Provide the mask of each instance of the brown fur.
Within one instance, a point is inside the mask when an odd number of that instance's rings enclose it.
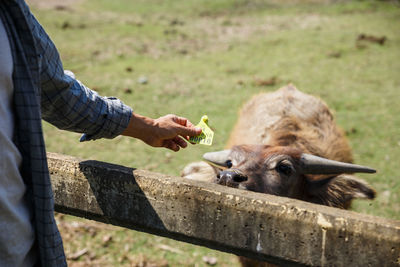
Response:
[[[239,114],[239,118],[232,132],[226,147],[230,148],[236,145],[247,144],[267,144],[273,146],[288,146],[300,149],[304,152],[330,159],[346,162],[353,162],[351,149],[344,135],[342,130],[337,127],[332,114],[327,105],[321,100],[317,98],[303,93],[297,90],[292,84],[273,93],[261,94],[255,96],[248,102],[244,106]]]

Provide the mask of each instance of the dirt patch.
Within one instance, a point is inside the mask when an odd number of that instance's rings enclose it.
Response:
[[[385,41],[387,40],[386,36],[377,37],[377,36],[372,35],[360,34],[357,38],[356,42],[362,42],[362,41],[384,45]]]
[[[30,6],[41,9],[66,9],[71,8],[78,4],[82,3],[85,0],[26,0],[27,4]]]
[[[196,32],[195,38],[187,38],[187,40],[180,41],[180,44],[187,44],[189,40],[196,41],[191,43],[197,45],[196,50],[205,49],[211,50],[222,49],[230,49],[230,45],[239,42],[245,41],[269,34],[273,32],[279,32],[297,29],[301,30],[306,29],[318,29],[329,23],[330,19],[329,17],[315,14],[308,14],[295,16],[291,15],[283,16],[270,15],[262,17],[234,17],[227,19],[223,17],[215,18],[205,17],[191,22],[190,28],[190,32]]]

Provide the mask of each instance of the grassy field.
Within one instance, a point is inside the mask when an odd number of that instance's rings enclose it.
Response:
[[[377,175],[360,175],[379,192],[375,201],[356,201],[353,206],[354,211],[400,220],[400,176],[397,172],[400,156],[400,9],[398,2],[382,1],[346,1],[333,3],[319,1],[215,0],[196,1],[158,0],[101,0],[33,1],[32,10],[58,47],[66,69],[72,70],[80,80],[103,95],[118,97],[140,114],[155,117],[170,113],[174,113],[187,117],[193,122],[197,122],[203,114],[207,114],[216,134],[212,150],[222,149],[235,122],[238,108],[255,93],[275,90],[291,82],[304,92],[320,96],[334,110],[338,123],[346,132],[353,148],[356,163],[372,166],[378,170]],[[87,265],[182,266],[206,266],[202,256],[216,257],[218,266],[237,266],[236,258],[229,255],[149,235],[57,214],[71,266]],[[150,148],[139,141],[126,138],[79,143],[79,134],[62,132],[44,122],[47,150],[89,159],[93,159],[175,175],[188,163],[200,159],[210,148],[197,145],[178,153]],[[360,34],[387,38],[383,45],[375,42],[356,40]],[[261,87],[260,80],[272,85]],[[148,83],[138,83],[145,78]]]

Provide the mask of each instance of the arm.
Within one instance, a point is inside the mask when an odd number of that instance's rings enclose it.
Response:
[[[109,98],[100,96],[95,92],[89,89],[71,75],[65,74],[57,49],[44,30],[31,13],[25,9],[27,22],[31,30],[37,55],[39,71],[38,85],[41,104],[42,118],[60,129],[78,132],[85,133],[85,140],[92,140],[100,138],[113,138],[121,134],[123,130],[127,127],[133,110],[128,106],[124,105],[121,101],[115,98]]]
[[[41,96],[42,118],[61,129],[84,133],[80,141],[92,140],[100,138],[112,138],[121,134],[139,139],[152,146],[159,147],[165,147],[178,152],[180,147],[187,147],[186,143],[182,138],[188,139],[188,137],[200,134],[202,130],[196,128],[186,119],[173,115],[169,115],[156,119],[149,118],[133,113],[131,108],[125,105],[116,98],[108,98],[102,97],[79,82],[73,75],[64,73],[63,67],[56,48],[44,30],[32,15],[28,16],[30,26],[34,37],[37,51],[40,56],[40,80]]]

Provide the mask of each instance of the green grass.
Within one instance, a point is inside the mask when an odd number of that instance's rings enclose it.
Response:
[[[238,109],[245,101],[258,92],[271,91],[292,82],[301,90],[322,97],[334,111],[339,125],[347,132],[357,163],[375,167],[379,172],[375,175],[360,175],[379,192],[375,201],[354,201],[354,211],[400,220],[400,176],[396,172],[400,156],[400,9],[398,3],[383,1],[349,1],[332,4],[315,1],[258,1],[232,0],[194,1],[158,0],[126,1],[87,0],[73,6],[70,10],[32,9],[58,47],[66,69],[74,71],[78,79],[101,94],[117,96],[141,114],[153,117],[174,113],[187,117],[193,122],[197,122],[203,114],[207,114],[215,131],[213,150],[222,149],[235,122]],[[210,148],[197,145],[176,153],[148,147],[139,141],[126,138],[79,143],[79,134],[62,132],[44,123],[47,150],[175,175],[188,163],[199,159]],[[129,248],[129,252],[136,255],[145,255],[148,259],[158,261],[165,258],[170,265],[202,266],[202,255],[217,254],[219,266],[235,264],[229,255],[119,228],[114,232],[117,237],[122,230],[124,236],[136,244]],[[365,42],[361,48],[356,48],[356,38],[361,33],[388,37],[384,46]],[[117,241],[111,246],[98,252],[115,258],[103,260],[111,264],[118,261],[120,248]],[[184,251],[182,255],[153,248],[152,243],[165,242]],[[256,87],[253,82],[256,78],[267,79],[274,76],[278,78],[277,84],[270,87]],[[92,242],[90,237],[71,247],[66,243],[67,251]],[[150,82],[144,85],[136,81],[144,75]],[[124,88],[133,89],[131,94],[125,93]],[[131,73],[125,70],[132,67]]]

